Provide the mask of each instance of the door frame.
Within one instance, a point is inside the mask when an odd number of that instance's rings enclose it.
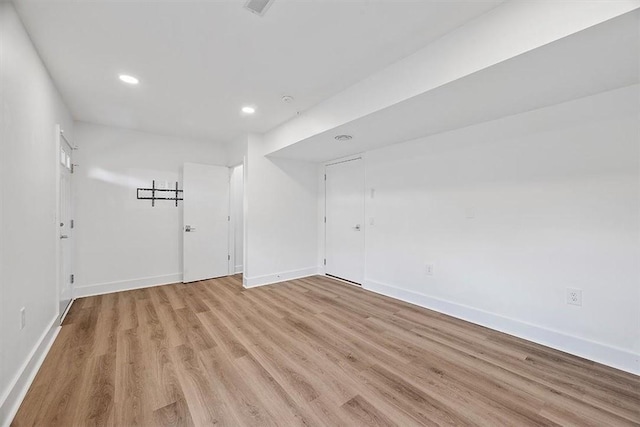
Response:
[[[228,274],[233,275],[238,274],[235,269],[237,264],[236,257],[236,227],[243,227],[243,245],[242,264],[243,275],[245,270],[245,262],[246,258],[244,248],[246,247],[245,232],[246,228],[245,223],[246,210],[245,209],[245,196],[246,186],[245,161],[229,167],[229,216],[230,216],[228,237],[229,257]],[[239,222],[234,214],[234,203],[238,201],[234,199],[236,195],[233,190],[233,174],[234,170],[242,165],[242,198],[243,220],[241,224]]]
[[[320,271],[322,275],[328,276],[334,279],[342,281],[351,285],[365,287],[366,267],[366,237],[367,223],[366,219],[367,215],[367,201],[366,197],[367,191],[366,186],[367,182],[366,177],[366,153],[358,153],[351,155],[342,157],[324,162],[321,171],[321,179],[323,184],[322,201],[322,212],[320,220],[323,234],[323,238],[319,240],[322,247],[319,252],[323,258],[320,261]],[[327,248],[327,180],[327,167],[338,164],[353,161],[362,159],[364,168],[364,198],[365,202],[363,216],[364,247],[362,256],[363,258],[363,266],[364,270],[363,283],[359,284],[327,274],[326,270]]]
[[[62,171],[62,166],[60,160],[60,154],[63,144],[69,147],[72,155],[77,148],[64,136],[64,130],[60,124],[55,124],[55,135],[54,139],[56,148],[54,157],[55,167],[56,210],[54,228],[54,235],[56,250],[56,303],[58,307],[58,315],[59,323],[62,324],[75,299],[74,295],[75,291],[74,283],[70,283],[70,301],[66,308],[62,313],[60,310],[60,298],[63,285],[61,281],[62,271],[61,260],[62,262],[62,243],[60,237],[61,205],[60,202],[61,195],[60,178]],[[69,186],[70,190],[68,195],[69,199],[70,215],[73,218],[74,195],[72,178],[74,165],[73,160],[71,156],[71,168],[69,176],[70,182]],[[69,251],[71,256],[70,260],[71,270],[74,271],[74,259],[73,255],[74,251],[73,237],[71,237]]]

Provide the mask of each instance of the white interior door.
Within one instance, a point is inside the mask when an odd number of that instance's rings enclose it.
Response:
[[[229,258],[228,245],[229,195],[229,171],[227,167],[189,163],[185,163],[183,178],[183,204],[184,208],[183,223],[183,283],[228,275],[228,262]]]
[[[365,195],[364,162],[359,158],[326,166],[326,273],[355,283],[362,284],[364,279],[364,217]]]
[[[59,272],[60,276],[58,280],[59,286],[59,311],[60,321],[62,321],[72,300],[72,287],[73,283],[72,260],[72,244],[73,230],[71,214],[71,179],[72,157],[72,149],[61,136],[60,140],[59,167],[59,238],[60,242],[59,247]]]

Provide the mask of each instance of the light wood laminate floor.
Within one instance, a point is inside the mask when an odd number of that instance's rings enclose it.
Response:
[[[226,425],[230,426],[361,425],[560,425],[599,426],[640,425],[640,377],[604,366],[320,276],[246,290],[242,288],[240,275],[190,284],[177,284],[79,299],[74,305],[12,424],[17,426],[132,425]]]

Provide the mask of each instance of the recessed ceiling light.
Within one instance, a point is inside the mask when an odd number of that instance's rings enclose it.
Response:
[[[339,135],[335,136],[335,140],[340,141],[347,141],[352,139],[353,138],[351,135],[347,135],[343,134],[344,135]]]
[[[286,95],[282,97],[282,101],[285,103],[290,103],[294,101],[294,98],[292,96]]]
[[[133,85],[137,85],[139,82],[138,78],[129,75],[121,74],[120,73],[119,78],[120,80],[125,83]]]
[[[246,114],[251,114],[255,113],[255,108],[250,106],[244,106],[246,107],[242,107],[242,112]]]

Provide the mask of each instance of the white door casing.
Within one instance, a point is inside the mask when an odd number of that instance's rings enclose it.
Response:
[[[229,211],[229,168],[221,166],[216,166],[192,163],[185,163],[183,171],[183,281],[185,283],[228,275],[229,258],[228,245]]]
[[[326,223],[325,229],[326,247],[326,274],[341,278],[355,283],[362,284],[364,280],[365,244],[364,235],[365,195],[365,185],[364,162],[361,157],[327,165],[325,169],[326,177],[326,203],[325,207]]]

